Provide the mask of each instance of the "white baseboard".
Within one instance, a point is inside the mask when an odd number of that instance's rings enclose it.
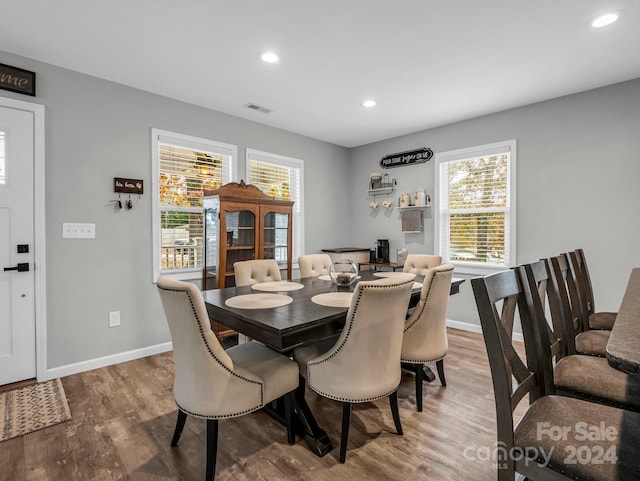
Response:
[[[173,349],[172,342],[167,342],[161,344],[119,353],[107,356],[58,367],[47,370],[47,379],[53,379],[91,370],[112,365],[137,359],[169,351]]]
[[[482,329],[480,325],[447,319],[446,323],[447,327],[449,327],[461,330],[478,333],[482,333]],[[523,342],[523,338],[522,333],[517,332],[513,332],[513,339],[517,341]]]
[[[141,358],[169,351],[173,349],[171,341],[161,344],[124,352],[112,355],[58,367],[47,370],[47,380],[70,375],[95,369]],[[480,325],[447,319],[447,326],[456,329],[478,333],[482,332]],[[523,341],[522,334],[514,331],[513,336],[514,340]]]

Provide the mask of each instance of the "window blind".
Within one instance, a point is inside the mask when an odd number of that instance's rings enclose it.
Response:
[[[158,258],[158,267],[161,273],[194,271],[202,268],[204,251],[203,244],[204,224],[203,197],[205,189],[215,189],[229,181],[233,151],[213,143],[209,144],[188,139],[157,135],[157,195],[159,223]]]
[[[461,265],[476,265],[488,267],[507,267],[511,264],[513,253],[512,224],[513,220],[512,201],[512,148],[510,142],[502,145],[493,145],[472,149],[466,149],[449,154],[444,154],[439,160],[439,218],[440,228],[439,241],[440,251],[445,258]]]
[[[266,194],[277,199],[293,201],[292,235],[293,239],[292,252],[294,264],[302,253],[304,227],[303,222],[303,204],[302,200],[303,164],[301,160],[249,149],[247,149],[247,166],[249,183],[255,185]]]

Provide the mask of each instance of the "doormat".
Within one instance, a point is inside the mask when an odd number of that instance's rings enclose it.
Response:
[[[72,419],[62,384],[59,378],[42,383],[38,383],[9,391],[0,394],[0,442],[30,433]]]

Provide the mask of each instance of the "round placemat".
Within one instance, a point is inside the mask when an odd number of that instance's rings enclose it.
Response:
[[[304,285],[299,283],[286,281],[274,281],[270,282],[264,282],[255,284],[251,286],[252,289],[260,291],[274,292],[281,291],[291,291],[298,290],[304,288]]]
[[[255,294],[250,294],[240,295],[230,298],[225,301],[225,305],[229,307],[241,309],[260,309],[273,308],[286,305],[291,303],[293,299],[289,296],[278,294],[266,294],[259,293]]]
[[[316,295],[311,298],[311,301],[319,305],[331,307],[349,307],[353,296],[353,292],[333,292],[329,293],[325,293]]]
[[[416,277],[416,275],[411,273],[402,272],[380,271],[381,272],[376,272],[375,271],[374,276],[381,277],[387,277],[406,276],[411,276],[412,279]]]

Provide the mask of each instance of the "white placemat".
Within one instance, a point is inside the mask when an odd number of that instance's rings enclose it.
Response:
[[[331,307],[349,307],[353,296],[353,292],[333,292],[329,293],[325,293],[316,295],[311,298],[311,301],[319,305]]]
[[[375,271],[374,276],[381,277],[387,277],[406,276],[411,276],[411,278],[415,278],[416,276],[415,274],[402,272],[380,271],[381,272],[376,272]]]
[[[226,305],[233,308],[244,309],[260,309],[273,308],[286,305],[291,303],[293,299],[289,296],[278,294],[257,293],[255,294],[249,294],[241,295],[230,298],[225,301]]]
[[[255,284],[251,286],[252,289],[260,291],[274,292],[281,291],[291,291],[298,290],[304,288],[304,285],[299,283],[286,281],[274,281],[270,282],[264,282]]]
[[[413,289],[417,289],[419,288],[420,290],[423,286],[423,284],[418,282],[414,282],[413,287]]]

